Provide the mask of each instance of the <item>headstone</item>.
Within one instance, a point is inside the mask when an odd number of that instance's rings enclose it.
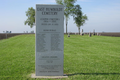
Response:
[[[6,33],[9,33],[9,31],[6,31]]]
[[[99,36],[99,33],[97,33],[97,36]]]
[[[81,35],[83,36],[84,35],[83,30],[82,28]]]
[[[93,35],[95,35],[95,30],[93,30]]]
[[[68,37],[70,37],[70,34],[68,32]]]
[[[89,37],[91,37],[91,32],[89,32]]]
[[[34,33],[34,30],[30,32],[30,33]]]
[[[38,76],[63,76],[63,57],[64,41],[64,6],[62,5],[44,5],[36,4],[36,35],[35,33],[36,37],[36,42],[35,57],[36,55],[35,60],[35,75]]]

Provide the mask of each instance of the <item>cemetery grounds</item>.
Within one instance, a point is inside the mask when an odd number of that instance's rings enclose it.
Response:
[[[120,37],[116,37],[100,36],[96,36],[88,37],[88,35],[81,36],[77,35],[70,35],[70,37],[67,37],[67,35],[64,35],[64,74],[67,74],[68,78],[61,79],[64,80],[120,80]],[[0,80],[42,80],[40,79],[34,79],[30,78],[30,74],[35,73],[35,35],[33,34],[29,34],[27,35],[20,35],[12,37],[8,39],[6,39],[0,40]],[[54,80],[52,79],[44,79],[47,80]]]

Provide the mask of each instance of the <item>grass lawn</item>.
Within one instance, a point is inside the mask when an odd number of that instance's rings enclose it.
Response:
[[[94,36],[90,37],[86,36],[72,35],[69,37],[66,36],[68,35],[64,35],[64,73],[68,75],[68,78],[62,80],[120,80],[120,37],[114,37],[98,36]],[[0,80],[42,80],[40,79],[34,79],[30,78],[30,74],[33,73],[35,73],[35,35],[31,34],[27,35],[21,35],[9,38],[9,39],[0,40]],[[51,79],[44,79],[47,80],[53,80]]]

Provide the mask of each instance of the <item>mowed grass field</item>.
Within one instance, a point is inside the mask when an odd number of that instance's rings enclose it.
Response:
[[[66,36],[68,35],[64,35],[64,74],[67,74],[68,76],[69,77],[61,80],[120,80],[120,37],[112,37],[100,36],[96,36],[88,37],[87,35],[83,36],[76,35],[72,35],[69,37]],[[35,35],[33,34],[29,34],[31,35],[21,35],[9,38],[9,39],[0,40],[0,80],[42,80],[40,79],[34,79],[30,78],[31,73],[35,73]],[[52,79],[41,79],[44,80],[54,80]]]

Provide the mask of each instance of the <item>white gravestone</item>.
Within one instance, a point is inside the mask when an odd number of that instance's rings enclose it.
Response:
[[[68,33],[68,37],[70,37],[70,33]]]
[[[36,59],[35,64],[35,75],[38,76],[63,76],[63,62],[64,54],[63,56],[64,46],[64,7],[61,5],[44,5],[36,4],[36,48],[35,52],[36,50],[35,58],[36,56],[35,61]]]
[[[81,35],[83,35],[83,28],[81,31]]]

